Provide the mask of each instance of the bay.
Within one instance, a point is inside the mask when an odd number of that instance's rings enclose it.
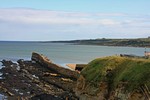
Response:
[[[7,42],[1,41],[0,44],[0,60],[5,59],[15,61],[17,61],[18,59],[22,59],[29,60],[31,59],[32,52],[37,52],[46,56],[55,63],[59,64],[63,66],[64,66],[68,63],[87,63],[96,58],[101,57],[114,55],[125,54],[132,54],[140,56],[144,56],[144,54],[145,48],[139,47],[122,47],[104,46],[86,45],[74,45],[62,43],[50,43],[32,42],[10,42],[12,41]],[[148,51],[150,51],[150,48],[147,48]]]

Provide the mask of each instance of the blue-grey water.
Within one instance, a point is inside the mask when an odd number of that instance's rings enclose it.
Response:
[[[145,48],[133,47],[120,47],[106,46],[102,46],[84,45],[75,45],[60,43],[48,43],[30,42],[2,42],[1,40],[0,45],[0,60],[5,59],[16,61],[19,59],[21,59],[30,60],[32,52],[37,52],[41,54],[43,54],[49,58],[49,59],[58,64],[65,66],[65,64],[70,63],[87,63],[92,60],[98,57],[109,56],[119,54],[132,54],[140,56],[143,56],[144,54]],[[147,50],[150,51],[149,47]]]

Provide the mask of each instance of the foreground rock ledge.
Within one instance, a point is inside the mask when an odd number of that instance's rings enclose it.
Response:
[[[43,55],[33,52],[32,54],[32,58],[30,58],[34,61],[35,61],[41,65],[48,68],[48,69],[52,70],[56,73],[60,74],[65,77],[71,78],[72,79],[77,80],[78,76],[79,78],[79,73],[75,71],[70,70],[62,67],[59,65],[52,63],[48,58],[43,56]]]
[[[25,100],[32,99],[30,100],[35,100],[39,99],[44,100],[67,100],[65,99],[74,100],[78,100],[74,92],[74,89],[76,85],[76,81],[79,75],[79,73],[64,68],[53,63],[46,58],[44,56],[37,53],[33,53],[32,56],[32,61],[25,61],[21,59],[16,62],[18,63],[15,63],[11,61],[3,60],[2,62],[4,67],[1,70],[0,68],[0,73],[2,73],[0,80],[0,94],[7,96],[6,98],[11,100],[15,100],[19,98],[21,99],[22,98]]]

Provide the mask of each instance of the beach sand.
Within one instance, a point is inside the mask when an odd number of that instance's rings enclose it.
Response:
[[[65,65],[74,70],[75,70],[76,66],[76,64],[67,64]]]

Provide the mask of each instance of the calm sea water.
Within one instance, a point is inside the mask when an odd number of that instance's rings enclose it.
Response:
[[[30,60],[32,52],[37,52],[41,54],[43,54],[49,58],[49,59],[58,64],[65,66],[65,64],[70,63],[87,63],[92,60],[98,57],[109,56],[119,54],[133,54],[141,56],[145,55],[144,54],[145,48],[131,47],[119,47],[101,46],[82,45],[75,45],[59,43],[47,43],[29,42],[0,42],[0,60],[5,59],[16,61],[19,59],[21,59]],[[149,47],[147,50],[150,51]]]

